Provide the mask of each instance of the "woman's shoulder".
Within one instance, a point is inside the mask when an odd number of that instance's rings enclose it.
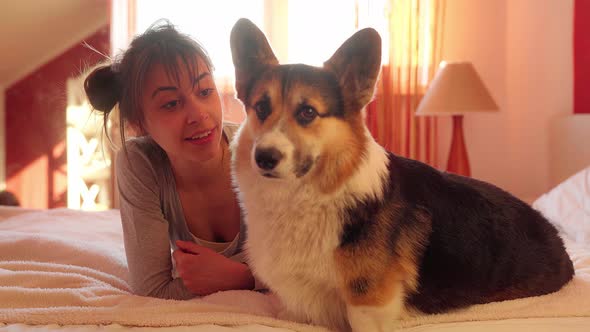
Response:
[[[150,137],[145,136],[143,137],[136,137],[130,138],[125,141],[125,146],[117,152],[116,163],[116,167],[120,169],[128,169],[132,167],[139,170],[152,170],[158,168],[158,165],[164,163],[164,156],[160,148]]]
[[[129,152],[134,153],[149,154],[151,150],[154,150],[156,146],[153,140],[148,136],[141,136],[139,137],[134,137],[128,138],[125,142],[125,148],[129,154]]]
[[[158,151],[162,149],[148,137],[139,137],[126,140],[125,147],[118,151],[115,162],[115,172],[119,190],[126,200],[144,208],[160,208],[160,196],[164,186],[167,182],[165,178],[165,160]]]

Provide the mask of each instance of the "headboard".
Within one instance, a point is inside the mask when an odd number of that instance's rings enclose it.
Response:
[[[549,162],[550,180],[551,187],[555,186],[574,174],[583,169],[590,166],[590,114],[574,114],[556,118],[550,125],[549,148],[550,158]]]

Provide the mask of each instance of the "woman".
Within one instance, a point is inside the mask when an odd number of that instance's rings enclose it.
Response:
[[[105,121],[115,105],[119,105],[123,149],[117,154],[115,166],[120,197],[120,206],[126,254],[129,268],[129,283],[134,293],[161,298],[185,299],[231,289],[254,289],[254,279],[247,265],[242,262],[241,246],[246,238],[239,206],[231,183],[229,142],[238,126],[231,124],[224,124],[220,97],[216,90],[212,72],[212,64],[203,46],[166,23],[150,27],[145,33],[136,37],[123,55],[111,64],[97,68],[85,80],[85,91],[94,109],[104,112]],[[126,125],[141,134],[137,137],[126,141],[123,129]]]

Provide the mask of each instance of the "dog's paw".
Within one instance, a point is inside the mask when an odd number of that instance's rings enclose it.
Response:
[[[353,332],[388,332],[397,330],[400,326],[400,312],[390,311],[383,308],[373,307],[348,307],[348,318]]]
[[[274,317],[281,320],[290,321],[301,323],[304,323],[296,314],[289,310],[275,293],[270,292],[266,295],[273,308],[273,313]]]
[[[308,319],[306,319],[303,315],[299,315],[296,313],[284,307],[280,307],[276,313],[276,318],[282,320],[294,322],[302,324],[312,324],[312,322]]]
[[[286,308],[282,307],[277,311],[276,318],[280,319],[281,320],[291,321],[301,323],[305,323],[295,314]]]

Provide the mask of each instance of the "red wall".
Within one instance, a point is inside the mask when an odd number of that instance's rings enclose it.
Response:
[[[33,208],[50,208],[66,206],[67,200],[66,157],[66,107],[67,101],[66,82],[68,78],[78,76],[84,67],[93,65],[105,58],[86,47],[80,42],[27,76],[6,89],[5,103],[6,119],[6,169],[7,189],[15,193],[24,207]],[[104,54],[109,54],[109,27],[105,26],[83,40]]]
[[[590,31],[590,1],[584,0],[576,0],[574,4],[574,113],[590,113],[590,95],[588,91],[590,84],[590,40],[587,35]]]

